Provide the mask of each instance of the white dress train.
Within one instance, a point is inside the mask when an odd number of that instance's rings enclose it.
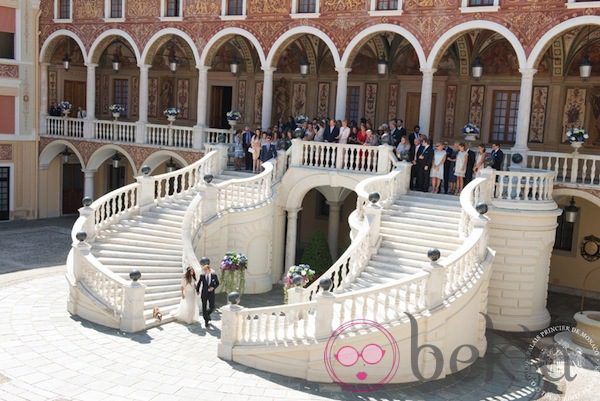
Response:
[[[181,299],[179,306],[175,314],[176,320],[189,324],[195,323],[200,321],[199,315],[198,298],[195,287],[197,283],[193,280],[191,283],[187,283],[185,276],[182,280],[181,285],[185,297]]]

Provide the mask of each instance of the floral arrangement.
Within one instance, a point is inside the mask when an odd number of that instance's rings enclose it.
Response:
[[[315,271],[311,269],[309,265],[305,264],[301,264],[296,266],[291,266],[288,271],[284,277],[283,282],[285,289],[288,289],[294,287],[294,277],[299,276],[302,278],[302,286],[306,285],[307,283],[311,281],[315,274]]]
[[[63,112],[71,110],[72,106],[70,102],[66,101],[61,101],[58,106]]]
[[[294,118],[294,119],[297,124],[302,124],[308,121],[309,119],[306,115],[300,114]]]
[[[179,108],[175,107],[168,107],[168,108],[164,110],[163,114],[167,117],[175,117],[181,113],[181,111]]]
[[[471,123],[467,123],[462,129],[462,133],[465,135],[479,135],[480,133],[479,128],[473,124]]]
[[[125,111],[125,107],[120,104],[113,104],[109,106],[109,111],[112,113],[121,113]]]
[[[227,120],[232,121],[237,121],[241,119],[241,115],[240,112],[233,110],[230,111],[226,113]]]
[[[585,142],[585,140],[589,138],[589,137],[588,133],[583,129],[579,128],[572,127],[574,128],[569,129],[566,134],[567,135],[567,139],[570,143],[579,142]]]
[[[220,266],[222,271],[228,271],[243,270],[247,269],[248,259],[244,254],[240,253],[231,252],[227,252],[221,261]]]
[[[227,252],[220,262],[220,266],[222,274],[221,280],[223,289],[226,294],[236,290],[240,295],[243,294],[245,287],[245,271],[248,265],[248,259],[243,253]]]

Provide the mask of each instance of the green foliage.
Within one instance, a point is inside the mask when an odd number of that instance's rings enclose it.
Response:
[[[327,240],[325,234],[320,231],[314,232],[314,234],[309,243],[302,254],[301,263],[309,265],[315,272],[315,278],[317,278],[324,273],[331,267],[332,263]]]

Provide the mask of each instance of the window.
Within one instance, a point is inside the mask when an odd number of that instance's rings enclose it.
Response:
[[[291,12],[290,16],[293,18],[316,18],[320,16],[319,11],[319,0],[292,0],[291,5]]]
[[[15,59],[15,22],[16,24],[15,15],[15,9],[7,7],[0,7],[0,58],[9,59]]]
[[[127,108],[128,102],[128,79],[114,79],[113,84],[113,103],[123,105],[125,109],[121,114],[122,116],[126,117],[128,112]]]
[[[166,16],[169,17],[179,17],[180,15],[179,4],[179,0],[167,0],[166,9]]]
[[[573,238],[575,230],[575,223],[571,223],[567,222],[565,218],[565,214],[563,212],[557,219],[558,227],[557,225],[554,247],[555,250],[559,250],[563,251],[572,252],[573,250]]]
[[[469,12],[493,12],[498,11],[500,7],[499,0],[461,0],[461,7],[460,9],[462,13]]]
[[[519,101],[519,91],[494,91],[494,106],[492,122],[491,140],[504,143],[514,143],[516,135],[516,131]]]
[[[0,220],[9,220],[10,216],[10,167],[0,167]]]
[[[227,15],[235,16],[239,16],[243,15],[243,1],[241,0],[227,0]]]
[[[402,15],[402,0],[370,0],[370,4],[369,13],[371,16],[376,15]]]
[[[161,0],[161,19],[172,20],[181,20],[183,16],[182,0]]]
[[[348,89],[347,96],[346,115],[349,121],[353,120],[359,122],[359,115],[360,93],[360,86],[349,86]]]
[[[123,0],[107,0],[107,8],[106,17],[112,19],[120,19],[124,18],[123,5]]]
[[[56,0],[58,4],[57,6],[56,15],[56,19],[63,20],[71,20],[72,18],[71,7],[71,0]]]
[[[396,10],[398,7],[398,0],[377,0],[376,9],[378,11]]]
[[[568,0],[566,3],[567,8],[574,8],[578,9],[585,8],[591,8],[600,7],[600,1],[580,0]]]
[[[246,0],[222,0],[221,5],[221,20],[240,20],[246,18]]]

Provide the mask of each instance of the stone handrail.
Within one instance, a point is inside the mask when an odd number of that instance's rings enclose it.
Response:
[[[232,179],[216,185],[217,195],[216,212],[220,213],[224,211],[231,211],[259,206],[272,197],[272,189],[271,184],[275,161],[274,159],[262,164],[264,170],[260,173],[252,177],[240,179]]]
[[[93,125],[94,139],[105,140],[113,142],[135,143],[136,135],[136,123],[131,122],[100,120],[94,120]]]
[[[512,208],[517,207],[524,210],[533,208],[538,209],[542,207],[555,208],[555,203],[552,196],[554,182],[555,172],[546,170],[528,169],[516,169],[513,171],[499,171],[493,170],[493,175],[491,178],[495,184],[494,190],[491,194],[492,201],[495,206]]]
[[[54,136],[62,136],[80,138],[84,137],[84,120],[75,118],[60,117],[46,116],[46,131],[47,135]]]
[[[598,188],[600,185],[600,155],[594,155],[575,153],[564,153],[533,151],[527,152],[527,167],[533,168],[550,170],[556,172],[555,182],[567,185],[585,186]]]
[[[193,135],[194,131],[192,127],[171,125],[150,124],[146,124],[146,143],[152,145],[157,145],[166,147],[189,148],[193,148]]]
[[[295,138],[293,141],[291,162],[293,167],[301,167],[331,169],[374,174],[387,174],[390,170],[389,147],[385,145],[377,146],[370,146],[330,143],[310,141],[303,141]]]
[[[232,144],[234,143],[233,138],[236,130],[231,129],[203,128],[204,142],[206,144],[215,144],[219,143]],[[222,141],[218,139],[221,137]]]

